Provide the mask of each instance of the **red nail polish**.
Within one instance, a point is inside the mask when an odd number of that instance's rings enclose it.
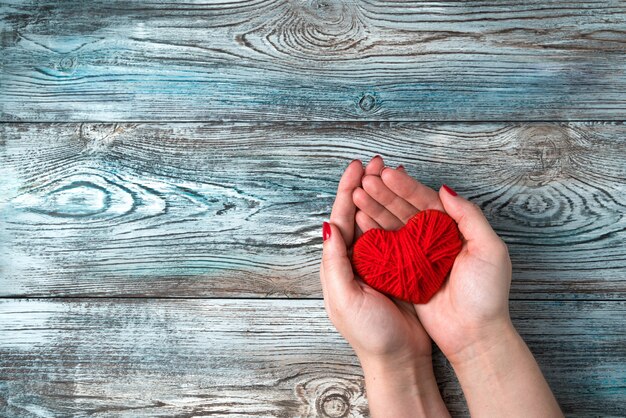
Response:
[[[323,241],[325,241],[329,238],[331,234],[331,230],[330,225],[328,222],[323,222]]]
[[[397,169],[404,170],[404,166],[403,165],[399,165],[398,164]]]
[[[457,196],[457,193],[455,191],[445,184],[442,185],[442,186],[449,194],[453,196]]]

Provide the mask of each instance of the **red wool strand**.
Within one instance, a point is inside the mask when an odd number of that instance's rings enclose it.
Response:
[[[364,233],[355,243],[352,256],[352,263],[358,275],[368,284],[375,289],[402,300],[414,303],[426,303],[442,286],[463,244],[456,223],[449,215],[437,210],[425,210],[416,214],[398,231],[388,231],[381,229],[371,229]]]

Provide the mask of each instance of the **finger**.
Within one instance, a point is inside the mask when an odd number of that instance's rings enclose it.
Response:
[[[364,233],[371,229],[383,229],[380,225],[364,212],[359,209],[356,214],[356,222],[360,230]]]
[[[363,231],[356,220],[359,218],[359,213],[363,213],[361,211],[357,210],[355,216],[355,221],[356,225],[355,226],[355,232],[354,241],[356,241],[359,237],[363,235]]]
[[[356,207],[352,198],[352,193],[356,187],[360,186],[363,173],[363,168],[361,160],[353,160],[348,166],[344,172],[339,182],[336,196],[330,217],[330,222],[336,225],[340,230],[345,242],[350,246],[353,241],[354,235],[355,217]]]
[[[365,169],[365,174],[368,175],[368,174],[375,175],[379,175],[381,170],[384,168],[384,163],[383,158],[379,155],[375,155],[370,161],[367,165]]]
[[[392,297],[393,302],[401,309],[402,309],[408,314],[412,316],[417,316],[416,310],[414,304],[409,302],[403,301],[394,297]]]
[[[327,299],[328,299],[326,286],[325,282],[325,278],[323,266],[323,262],[321,260],[320,263],[319,269],[320,273],[320,279],[323,297],[323,298],[326,304]]]
[[[323,274],[327,295],[334,295],[331,297],[348,297],[350,293],[359,290],[360,288],[354,279],[355,279],[350,260],[348,257],[347,248],[340,230],[336,225],[329,223],[330,233],[323,244],[322,264]]]
[[[403,170],[397,170],[386,168],[381,173],[381,178],[386,186],[393,192],[405,200],[419,210],[433,209],[444,210],[439,198],[438,193],[432,189],[424,185],[410,176]]]
[[[378,176],[365,175],[362,180],[362,186],[369,196],[371,197],[383,206],[397,218],[401,220],[405,224],[414,215],[420,211],[388,188]]]
[[[406,172],[406,171],[403,165],[398,165],[396,169],[397,170],[403,171]]]
[[[458,195],[451,189],[444,185],[439,189],[439,194],[445,210],[456,222],[461,233],[467,242],[468,247],[468,251],[473,252],[477,251],[486,253],[488,255],[496,251],[502,250],[504,243],[492,228],[482,211],[477,205]]]
[[[324,305],[325,310],[330,314],[330,310],[331,302],[329,297],[325,278],[323,266],[323,261],[320,261],[320,277],[322,286],[322,290]]]
[[[360,186],[354,190],[353,197],[354,204],[362,211],[379,224],[383,228],[387,230],[396,230],[402,227],[404,223],[374,199],[364,190]]]

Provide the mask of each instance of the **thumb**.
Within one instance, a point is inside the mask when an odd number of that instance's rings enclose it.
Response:
[[[458,195],[451,188],[444,184],[439,191],[439,197],[447,214],[455,220],[462,235],[468,243],[468,250],[492,250],[497,246],[501,246],[503,242],[492,228],[479,206]]]
[[[324,222],[323,229],[323,234],[324,238],[322,260],[322,267],[324,271],[324,284],[328,291],[333,294],[351,292],[358,288],[353,272],[346,245],[340,230],[337,226],[331,223]]]

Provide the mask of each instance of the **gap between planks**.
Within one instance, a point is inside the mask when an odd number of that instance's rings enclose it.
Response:
[[[270,124],[328,124],[326,125],[353,123],[355,124],[372,123],[409,123],[474,124],[507,123],[531,124],[536,123],[604,123],[617,124],[626,123],[626,119],[527,119],[486,119],[482,120],[460,119],[360,119],[327,120],[323,119],[319,120],[292,120],[270,119],[259,120],[251,119],[229,119],[171,120],[161,119],[115,120],[15,120],[11,121],[5,120],[0,120],[0,125],[25,124],[119,124],[208,124],[212,125],[223,124],[257,124],[261,125]]]
[[[315,297],[239,297],[235,296],[229,297],[175,297],[153,296],[53,296],[35,296],[31,297],[16,295],[14,296],[10,295],[8,296],[0,296],[0,301],[5,300],[22,300],[26,301],[45,300],[56,300],[54,301],[74,300],[78,301],[85,300],[94,301],[98,300],[104,302],[118,300],[143,300],[166,301],[226,301],[230,300],[239,301],[290,301],[323,301],[323,298]],[[626,301],[626,298],[604,297],[592,298],[588,297],[582,298],[509,298],[509,302],[604,302],[609,303]]]

